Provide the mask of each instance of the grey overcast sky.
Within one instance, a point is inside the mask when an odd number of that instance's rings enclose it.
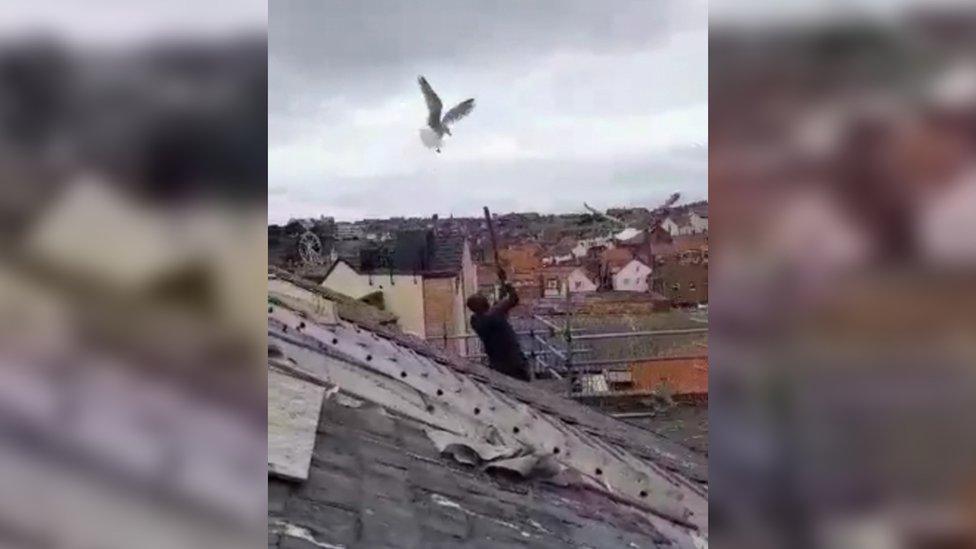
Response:
[[[269,221],[281,223],[292,217],[332,216],[340,220],[403,215],[478,215],[483,204],[497,211],[569,212],[582,210],[583,201],[602,208],[618,205],[655,205],[677,189],[689,200],[707,197],[707,10],[705,0],[483,0],[478,2],[373,0],[366,2],[314,0],[273,0],[269,6]],[[425,75],[447,107],[473,96],[477,105],[471,115],[458,123],[439,156],[421,145],[418,132],[425,122],[426,108],[415,78]]]
[[[5,2],[0,14],[0,35],[7,39],[21,35],[32,35],[39,32],[55,36],[70,43],[99,46],[118,46],[146,40],[203,37],[217,37],[244,32],[264,31],[267,23],[267,0],[156,0],[31,0],[27,2]]]

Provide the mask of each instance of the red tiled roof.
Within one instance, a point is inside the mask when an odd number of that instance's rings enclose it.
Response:
[[[621,268],[627,265],[634,258],[634,254],[629,249],[623,248],[615,248],[604,251],[601,257],[602,261],[612,268]]]

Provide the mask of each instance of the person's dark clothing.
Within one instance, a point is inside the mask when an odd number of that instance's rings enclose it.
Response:
[[[508,320],[508,310],[519,300],[511,287],[507,287],[509,306],[496,306],[484,314],[476,314],[471,316],[471,325],[481,340],[491,368],[515,378],[530,381],[529,367],[520,347],[517,336]]]

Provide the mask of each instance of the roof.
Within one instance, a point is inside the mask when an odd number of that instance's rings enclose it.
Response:
[[[678,235],[673,238],[674,251],[678,253],[691,250],[700,250],[708,245],[708,238],[706,234],[691,234],[687,235]]]
[[[690,234],[688,235],[677,235],[673,237],[672,242],[651,242],[651,249],[654,255],[659,256],[667,256],[688,251],[702,251],[708,248],[708,234]]]
[[[456,273],[462,269],[463,252],[465,240],[463,236],[457,235],[435,235],[434,231],[425,230],[398,231],[392,251],[392,266],[395,271],[412,272],[449,272]]]
[[[645,241],[645,231],[641,231],[628,238],[624,239],[620,239],[620,244],[628,246],[636,246],[643,245]]]
[[[312,292],[335,304],[336,313],[345,320],[371,326],[380,326],[395,323],[398,317],[392,313],[374,307],[354,298],[319,285],[276,267],[270,267],[269,272],[269,279],[277,279],[285,281],[307,291]]]
[[[614,248],[606,250],[602,253],[601,258],[609,267],[621,268],[627,265],[630,261],[634,259],[634,254],[629,249],[623,248]]]
[[[432,230],[423,229],[402,231],[398,232],[394,241],[381,243],[366,241],[336,241],[337,257],[358,272],[387,272],[411,274],[422,274],[433,276],[457,274],[462,268],[465,239],[462,235],[444,235],[436,236]]]
[[[684,212],[678,213],[672,213],[667,216],[678,226],[682,227],[686,226],[690,224],[690,217],[688,213]]]
[[[626,228],[614,236],[615,240],[624,241],[629,240],[642,234],[640,230],[632,228]]]
[[[629,266],[634,263],[636,263],[646,268],[649,268],[649,265],[640,259],[636,257],[633,257],[632,259],[625,264],[623,268],[625,268]]]
[[[322,389],[302,392],[316,415],[290,401],[297,422],[311,418],[316,429],[305,427],[291,431],[296,437],[314,437],[304,454],[290,456],[306,470],[293,472],[290,481],[269,473],[269,545],[393,547],[648,547],[670,543],[672,547],[695,547],[707,541],[707,465],[703,457],[658,435],[620,421],[577,402],[482,367],[446,356],[418,339],[383,327],[375,328],[341,319],[321,322],[302,316],[286,305],[273,307],[268,320],[270,371]]]

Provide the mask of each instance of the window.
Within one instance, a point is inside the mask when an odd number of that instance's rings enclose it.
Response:
[[[575,281],[574,285],[575,289],[577,289],[581,288],[581,281]]]
[[[672,283],[671,287],[672,291],[678,291],[680,290],[680,286],[679,283],[675,282],[676,283]]]
[[[624,284],[626,285],[630,284],[630,279],[628,278],[624,278],[623,281]]]
[[[696,287],[695,283],[691,282],[688,287],[690,291],[696,291]]]

